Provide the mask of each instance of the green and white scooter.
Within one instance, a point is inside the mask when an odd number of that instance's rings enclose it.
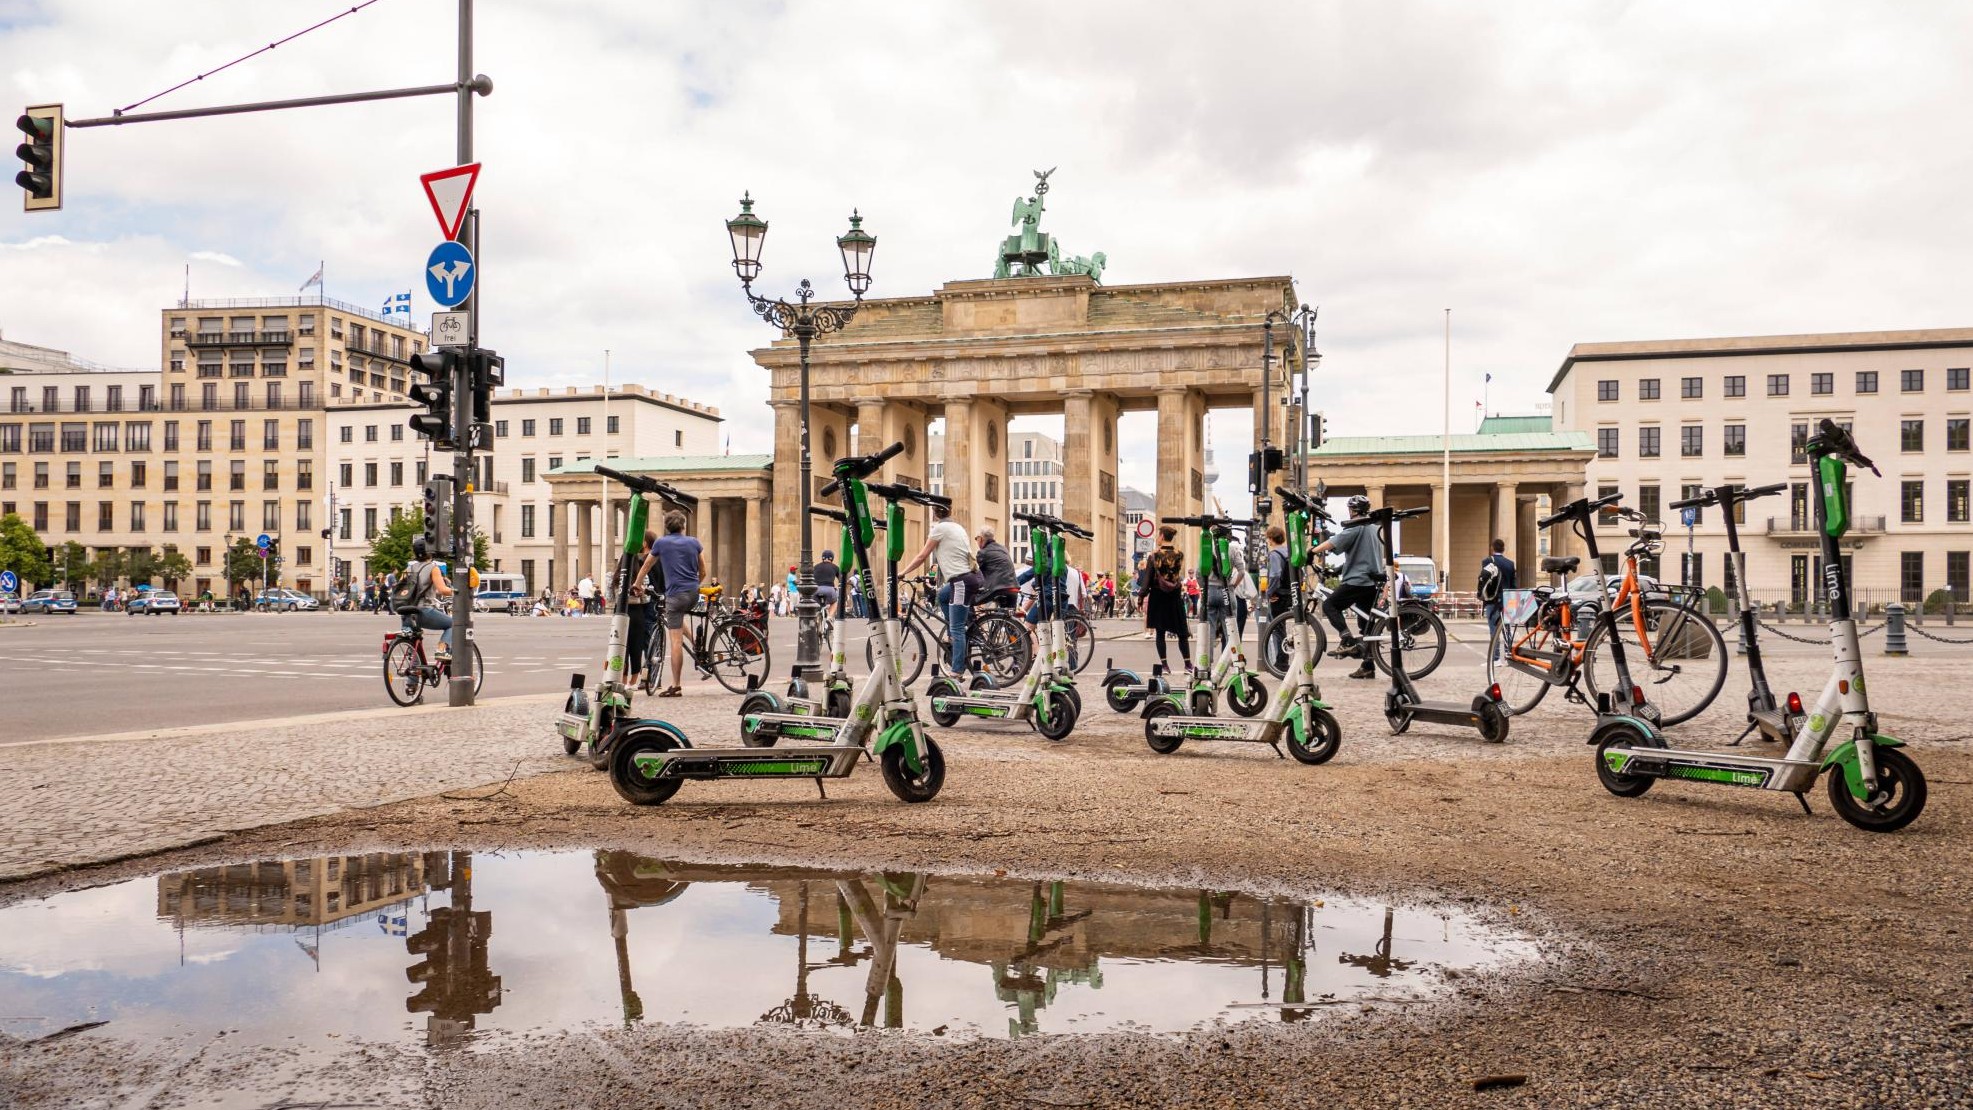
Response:
[[[963,719],[1025,721],[1047,739],[1058,741],[1066,738],[1080,717],[1081,699],[1074,686],[1073,670],[1068,661],[1064,618],[1067,564],[1064,549],[1064,533],[1090,538],[1089,530],[1049,515],[1017,513],[1014,518],[1029,525],[1039,617],[1035,635],[1041,642],[1021,680],[1010,688],[962,690],[955,676],[940,674],[926,686],[934,722],[949,728]]]
[[[1171,712],[1203,716],[1214,715],[1222,691],[1229,709],[1241,717],[1254,717],[1269,707],[1268,691],[1258,672],[1249,667],[1231,610],[1231,602],[1218,630],[1224,644],[1214,653],[1215,633],[1205,593],[1201,592],[1194,664],[1187,689],[1155,692],[1146,697],[1145,716],[1159,703],[1170,703]],[[1201,581],[1217,586],[1230,598],[1233,567],[1231,547],[1233,527],[1252,527],[1254,522],[1210,515],[1161,518],[1161,523],[1200,527],[1198,573]],[[1129,691],[1136,687],[1118,679],[1118,671],[1106,677],[1106,699],[1114,710],[1128,711]]]
[[[624,681],[629,623],[629,584],[641,561],[651,498],[656,495],[666,507],[688,510],[697,504],[697,498],[667,483],[649,477],[630,475],[599,465],[594,472],[632,490],[622,550],[612,578],[612,605],[605,673],[592,694],[585,691],[586,676],[580,673],[571,675],[570,690],[556,727],[568,755],[575,756],[588,746],[591,765],[600,770],[607,766],[610,740],[617,723],[630,715],[631,689]]]
[[[847,718],[852,703],[853,683],[846,669],[846,654],[843,644],[847,616],[848,584],[856,572],[847,516],[842,511],[822,506],[811,506],[811,515],[837,522],[843,528],[838,549],[845,561],[827,637],[830,665],[820,681],[822,697],[808,697],[808,684],[798,676],[791,680],[790,692],[784,695],[756,687],[744,696],[737,710],[743,721],[742,742],[752,746],[773,746],[778,734],[758,735],[745,726],[745,720],[763,714],[789,714],[807,717]],[[877,529],[889,532],[888,521],[874,521]],[[871,486],[872,492],[882,487]]]
[[[1898,739],[1881,733],[1868,701],[1856,623],[1851,611],[1851,585],[1839,545],[1851,522],[1847,477],[1849,465],[1877,471],[1846,430],[1825,417],[1806,446],[1815,488],[1815,514],[1821,552],[1825,595],[1829,604],[1833,671],[1816,705],[1809,710],[1786,753],[1778,758],[1734,753],[1678,750],[1666,747],[1655,731],[1623,718],[1600,723],[1588,742],[1596,746],[1596,769],[1603,787],[1621,797],[1640,797],[1659,779],[1678,779],[1790,792],[1808,812],[1805,794],[1826,771],[1828,798],[1840,817],[1861,830],[1887,832],[1902,829],[1921,814],[1928,796],[1925,779]],[[1801,712],[1799,695],[1791,693],[1786,701],[1791,716]],[[1832,752],[1823,753],[1840,728],[1846,734]]]
[[[1314,680],[1312,600],[1304,590],[1304,574],[1312,544],[1308,541],[1316,503],[1284,488],[1277,488],[1285,509],[1290,562],[1289,611],[1293,622],[1288,631],[1292,644],[1285,678],[1260,717],[1242,720],[1212,716],[1208,714],[1182,715],[1184,706],[1177,693],[1154,698],[1144,709],[1144,727],[1147,744],[1160,755],[1176,752],[1185,741],[1224,741],[1268,744],[1280,757],[1282,740],[1296,761],[1312,765],[1328,762],[1339,751],[1342,739],[1340,726]]]
[[[855,694],[848,717],[838,721],[789,715],[790,720],[813,727],[829,722],[835,727],[827,745],[784,751],[761,747],[694,748],[679,728],[659,719],[625,721],[609,748],[612,784],[623,799],[638,805],[657,805],[671,798],[685,780],[756,779],[811,779],[822,792],[822,779],[847,777],[862,759],[875,757],[887,788],[903,802],[930,802],[942,787],[945,774],[943,755],[918,716],[916,704],[903,682],[892,640],[893,621],[872,616],[869,624],[878,664]],[[877,597],[869,559],[875,528],[869,511],[866,479],[905,448],[901,441],[876,454],[839,459],[833,466],[835,478],[822,492],[825,497],[840,492],[844,511],[850,521],[850,546],[866,597]],[[892,531],[893,546],[902,534],[902,528]]]

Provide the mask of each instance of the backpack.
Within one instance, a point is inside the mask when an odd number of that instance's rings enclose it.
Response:
[[[1490,604],[1499,600],[1502,592],[1503,575],[1497,562],[1490,557],[1483,562],[1477,591],[1482,601]]]
[[[418,562],[411,565],[390,587],[388,599],[392,611],[401,614],[418,611],[423,589],[423,582],[429,572],[429,563]]]

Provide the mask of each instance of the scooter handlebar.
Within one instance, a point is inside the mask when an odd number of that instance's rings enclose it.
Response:
[[[935,494],[906,485],[885,483],[870,483],[867,487],[871,492],[886,500],[896,502],[907,502],[930,506],[939,506],[950,508],[952,503],[951,498]]]
[[[1593,500],[1587,499],[1580,499],[1565,506],[1552,515],[1537,520],[1537,527],[1546,529],[1559,522],[1576,517],[1589,517],[1607,506],[1616,504],[1623,497],[1620,491]]]
[[[698,498],[668,483],[646,476],[629,474],[607,467],[599,465],[594,467],[594,472],[601,476],[615,481],[641,494],[648,495],[655,494],[668,501],[687,506],[697,505]]]
[[[1861,453],[1852,433],[1838,425],[1831,418],[1823,417],[1820,422],[1816,435],[1810,439],[1806,447],[1811,454],[1834,455],[1854,465],[1869,469],[1875,474],[1882,474],[1872,461]]]
[[[904,445],[900,440],[879,452],[869,455],[848,457],[837,460],[833,468],[839,477],[826,484],[819,492],[819,496],[831,496],[839,489],[842,475],[847,474],[859,478],[865,478],[879,470],[886,463],[904,450]]]

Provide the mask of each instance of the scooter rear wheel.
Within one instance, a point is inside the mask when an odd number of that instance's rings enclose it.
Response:
[[[839,718],[845,718],[849,716],[852,705],[852,698],[849,690],[839,687],[830,689],[826,701],[826,712],[828,716]]]
[[[1106,703],[1114,712],[1127,713],[1137,708],[1142,700],[1140,696],[1125,689],[1132,684],[1128,676],[1118,675],[1104,685]]]
[[[1655,736],[1649,736],[1639,727],[1626,721],[1615,721],[1602,726],[1596,735],[1596,768],[1599,780],[1607,791],[1618,797],[1639,797],[1648,791],[1656,780],[1651,776],[1621,774],[1611,769],[1605,755],[1607,749],[1618,746],[1633,748],[1664,747],[1663,741]]]
[[[780,737],[770,734],[760,734],[747,727],[746,720],[747,715],[774,712],[778,710],[778,700],[770,693],[758,691],[747,696],[740,705],[741,727],[740,735],[743,745],[749,747],[773,747]]]
[[[1298,741],[1291,727],[1286,738],[1290,755],[1297,761],[1306,765],[1317,765],[1325,763],[1339,751],[1342,738],[1339,722],[1329,710],[1311,706],[1307,710],[1307,735],[1305,744]]]
[[[1857,828],[1867,831],[1888,832],[1903,828],[1919,816],[1927,801],[1927,785],[1922,773],[1914,761],[1898,749],[1878,746],[1873,753],[1877,776],[1876,788],[1889,792],[1889,800],[1873,807],[1852,795],[1841,771],[1833,770],[1826,775],[1828,796],[1838,815]]]
[[[1182,738],[1158,736],[1155,732],[1155,724],[1159,719],[1178,715],[1178,707],[1169,700],[1160,700],[1148,706],[1144,712],[1146,742],[1152,750],[1160,754],[1170,754],[1177,751],[1183,743]]]
[[[1509,732],[1510,718],[1503,710],[1499,704],[1490,700],[1482,700],[1476,712],[1479,718],[1479,733],[1484,740],[1494,743],[1505,743]]]
[[[882,776],[886,786],[901,801],[914,804],[930,801],[940,792],[946,774],[942,753],[935,741],[928,736],[924,738],[925,751],[922,771],[914,775],[905,759],[905,748],[901,745],[895,745],[884,750],[879,760]]]
[[[634,761],[637,755],[669,751],[686,746],[670,730],[654,727],[628,729],[628,734],[617,738],[610,748],[610,770],[612,784],[619,796],[631,804],[645,806],[661,804],[676,793],[682,781],[676,779],[656,779],[647,777]]]
[[[944,728],[953,727],[959,721],[960,713],[950,709],[941,710],[937,706],[936,698],[957,696],[961,693],[956,683],[948,677],[941,677],[932,681],[926,688],[926,695],[931,706],[931,715],[935,723]]]

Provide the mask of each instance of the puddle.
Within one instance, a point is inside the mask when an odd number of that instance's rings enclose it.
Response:
[[[30,1039],[86,1022],[108,1022],[99,1033],[140,1042],[231,1033],[228,1041],[293,1046],[391,1042],[406,1046],[468,1044],[487,1033],[559,1030],[591,1023],[679,1022],[708,1027],[792,1026],[828,1032],[874,1027],[993,1037],[1128,1030],[1175,1033],[1219,1021],[1308,1021],[1361,1001],[1414,1002],[1442,997],[1462,974],[1527,964],[1539,957],[1533,939],[1456,911],[1335,898],[1299,902],[1204,890],[763,866],[676,864],[620,851],[586,853],[407,853],[274,861],[175,872],[0,909],[0,1031]]]

